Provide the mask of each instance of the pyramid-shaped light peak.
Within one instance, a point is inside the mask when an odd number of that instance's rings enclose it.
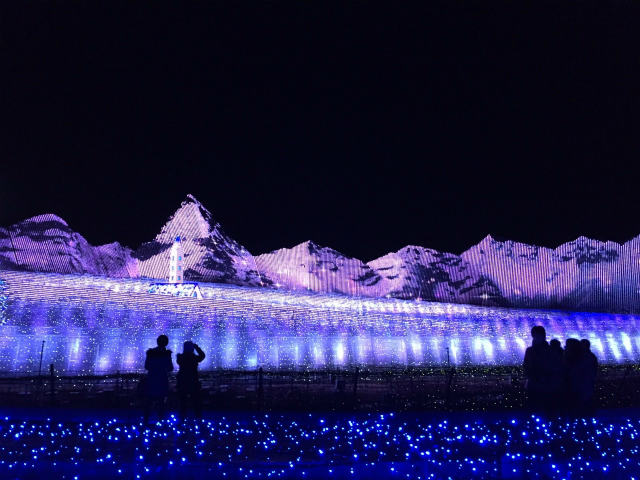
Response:
[[[318,244],[312,240],[308,240],[304,242],[298,245],[298,246],[306,248],[310,253],[316,253],[322,251],[330,252],[334,252],[339,253],[330,247],[323,246]]]
[[[182,202],[181,207],[190,206],[198,207],[197,208],[204,219],[210,223],[214,223],[211,218],[213,217],[211,213],[195,196],[191,194],[187,194],[186,199]]]
[[[193,196],[189,194],[180,206],[168,220],[163,227],[159,235],[156,236],[156,240],[165,243],[172,243],[178,241],[177,237],[180,237],[179,242],[199,238],[203,238],[209,236],[210,232],[216,225],[212,225],[211,214]]]
[[[470,257],[474,257],[479,254],[485,253],[485,251],[491,249],[493,244],[496,240],[494,238],[491,234],[487,234],[481,241],[474,245],[473,245],[459,255],[464,259],[469,259]]]
[[[203,205],[198,201],[195,196],[189,193],[188,195],[187,193],[185,200],[181,203],[185,204],[190,203],[195,203],[199,205]]]
[[[485,247],[483,248],[489,247],[498,241],[490,234],[487,234],[480,242],[473,246],[468,250],[470,250],[476,247]]]
[[[496,239],[493,235],[489,233],[482,239],[480,243],[487,243],[500,242],[500,240]]]

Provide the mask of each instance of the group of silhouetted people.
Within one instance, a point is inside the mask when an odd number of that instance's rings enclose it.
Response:
[[[550,412],[588,413],[594,409],[594,389],[598,366],[597,358],[590,349],[590,342],[586,339],[579,340],[574,338],[567,338],[564,349],[559,341],[554,339],[547,343],[545,329],[541,326],[534,326],[531,331],[532,339],[532,345],[526,349],[523,365],[524,373],[526,380],[527,403],[529,408],[535,411]]]
[[[160,335],[157,339],[157,347],[148,349],[146,353],[145,368],[148,372],[145,390],[145,405],[144,412],[145,422],[147,422],[152,408],[156,406],[162,415],[164,411],[169,391],[169,381],[168,374],[174,370],[171,350],[166,349],[170,339],[165,335]],[[179,369],[177,376],[177,388],[180,404],[180,414],[184,419],[190,401],[197,416],[201,414],[201,402],[200,383],[198,377],[198,364],[204,360],[205,354],[198,345],[190,341],[186,341],[183,345],[183,352],[176,355],[176,359]]]
[[[531,331],[532,345],[526,349],[523,365],[526,381],[527,405],[533,411],[585,413],[592,411],[594,407],[594,389],[598,366],[597,358],[590,349],[590,342],[586,339],[579,340],[574,338],[567,339],[564,348],[556,338],[547,343],[545,329],[541,326],[534,326]],[[145,402],[144,417],[147,422],[152,408],[156,406],[162,415],[169,392],[169,373],[174,370],[171,350],[167,349],[169,341],[167,335],[160,335],[157,339],[157,347],[148,349],[146,353],[145,368],[148,372],[145,389]],[[199,346],[189,340],[183,343],[183,352],[176,356],[179,369],[177,376],[177,389],[180,406],[180,413],[183,419],[190,401],[197,416],[201,414],[201,388],[198,376],[198,364],[204,360],[205,354]]]

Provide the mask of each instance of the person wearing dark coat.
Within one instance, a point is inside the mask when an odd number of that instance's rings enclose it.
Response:
[[[588,373],[585,368],[584,352],[579,340],[574,338],[568,338],[565,343],[565,356],[564,360],[566,391],[566,405],[568,412],[573,413],[582,412],[585,407],[585,395]]]
[[[562,409],[565,382],[564,367],[564,352],[560,340],[554,339],[549,342],[550,367],[549,386],[550,391],[549,394],[550,407],[552,411],[556,412]]]
[[[157,347],[148,349],[146,353],[145,368],[148,372],[146,380],[146,390],[145,413],[144,415],[145,423],[148,421],[152,405],[157,404],[159,410],[161,415],[163,414],[169,390],[168,375],[174,369],[171,357],[172,352],[166,348],[168,344],[168,337],[165,335],[160,335],[157,339]]]
[[[197,416],[201,415],[201,386],[198,377],[198,364],[205,359],[205,354],[198,345],[189,341],[185,341],[183,347],[183,353],[177,355],[177,362],[179,366],[179,370],[177,376],[177,386],[180,402],[180,409],[181,417],[184,418],[187,408],[187,402],[190,399]]]
[[[546,340],[546,332],[543,326],[535,326],[531,329],[532,341],[532,345],[526,349],[523,365],[524,374],[526,379],[527,404],[529,408],[535,411],[539,411],[548,410],[550,406],[550,394],[551,388],[550,384],[551,370],[551,354],[549,345]]]
[[[598,362],[597,358],[590,348],[590,341],[587,339],[582,339],[580,342],[582,349],[582,363],[584,370],[583,374],[582,397],[586,411],[590,411],[595,407],[594,402],[594,394],[595,384],[598,368]]]

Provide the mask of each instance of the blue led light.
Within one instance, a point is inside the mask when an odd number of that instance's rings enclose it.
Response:
[[[600,478],[604,473],[612,478],[634,478],[640,470],[640,417],[608,414],[605,418],[575,419],[543,419],[539,417],[498,414],[451,417],[446,421],[408,413],[391,415],[367,414],[318,416],[314,415],[226,415],[179,423],[170,418],[145,429],[138,423],[116,418],[86,423],[75,421],[28,420],[6,416],[0,418],[1,477],[8,471],[18,477],[35,468],[52,478],[60,477],[66,465],[74,465],[78,478],[97,464],[103,479],[115,474],[130,479],[170,470],[176,478],[214,466],[221,477],[230,478],[322,478],[324,474],[336,478],[370,478],[391,475],[414,479],[525,477],[532,472],[545,472],[546,478]],[[119,433],[120,441],[110,442]]]

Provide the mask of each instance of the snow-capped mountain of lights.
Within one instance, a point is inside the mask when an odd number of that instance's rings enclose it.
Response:
[[[310,241],[294,246],[255,256],[226,234],[207,209],[189,194],[152,241],[143,244],[134,251],[115,242],[107,245],[93,246],[62,219],[52,214],[39,215],[0,230],[0,269],[43,272],[101,275],[112,278],[144,278],[167,281],[169,276],[168,264],[172,242],[179,235],[182,239],[185,281],[212,282],[274,289],[317,292],[376,298],[393,298],[477,305],[631,313],[640,311],[640,236],[622,244],[603,242],[582,237],[552,249],[510,241],[501,241],[489,236],[459,255],[416,246],[407,246],[366,263]]]
[[[138,263],[132,256],[132,251],[116,242],[95,247],[90,245],[82,235],[73,231],[64,220],[54,214],[46,214],[32,217],[6,228],[0,228],[0,268],[45,272],[87,274],[101,275],[118,278],[139,276]]]
[[[220,224],[213,222],[211,213],[191,195],[189,195],[177,211],[173,214],[153,241],[144,244],[136,250],[134,256],[138,261],[140,276],[150,278],[163,279],[168,277],[170,249],[176,237],[180,237],[184,256],[184,280],[229,283],[245,285],[263,285],[266,279],[261,279],[252,255],[234,240],[225,234]]]
[[[253,369],[257,367],[291,369],[364,366],[381,367],[455,365],[513,365],[521,363],[526,346],[530,343],[530,330],[533,325],[544,325],[550,338],[588,338],[601,363],[637,362],[640,358],[640,316],[511,309],[389,299],[382,299],[214,284],[199,284],[203,299],[150,294],[148,281],[137,279],[109,279],[103,277],[5,271],[0,271],[0,280],[6,284],[6,321],[0,330],[0,372],[37,372],[41,344],[45,340],[44,365],[53,363],[59,372],[105,373],[142,370],[145,350],[155,345],[157,334],[165,333],[170,337],[170,349],[177,353],[186,339],[196,341],[207,353],[202,369],[223,368]]]
[[[325,293],[341,293],[349,295],[384,296],[387,292],[380,283],[381,277],[369,266],[357,259],[346,256],[328,247],[321,247],[311,241],[306,241],[289,249],[285,248],[256,257],[256,262],[259,270],[269,277],[277,288],[282,288],[296,290],[306,290]]]

